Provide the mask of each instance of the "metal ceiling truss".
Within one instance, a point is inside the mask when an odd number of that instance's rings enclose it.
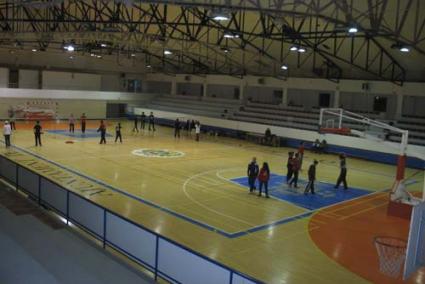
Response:
[[[60,35],[75,34],[83,46],[92,40],[113,42],[108,51],[119,54],[144,53],[151,63],[167,72],[243,75],[248,74],[282,76],[281,64],[295,60],[297,68],[303,68],[320,77],[337,80],[351,75],[343,73],[347,66],[354,66],[370,76],[400,83],[405,80],[406,72],[403,67],[391,54],[389,45],[381,43],[383,38],[405,43],[425,54],[422,47],[425,42],[425,14],[418,12],[425,7],[424,0],[305,0],[291,1],[281,0],[253,1],[220,0],[200,1],[110,1],[93,0],[89,1],[6,1],[0,2],[0,27],[3,31],[3,39],[14,38],[25,42],[23,34],[32,33],[43,35],[38,41],[41,48],[58,48]],[[232,18],[227,22],[214,21],[210,16],[211,8],[228,9]],[[294,44],[306,47],[309,52],[301,55],[289,52],[289,47]],[[355,24],[361,31],[354,36],[348,35],[346,29],[349,24]],[[164,56],[163,49],[171,49],[173,56]],[[227,32],[238,37],[225,39]],[[397,8],[387,12],[389,4]],[[83,39],[78,34],[90,35]],[[413,25],[414,30],[406,32]]]

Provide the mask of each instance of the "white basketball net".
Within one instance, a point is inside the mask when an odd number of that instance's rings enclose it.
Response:
[[[379,259],[380,267],[380,271],[384,274],[388,276],[393,278],[397,278],[401,273],[402,267],[405,261],[406,253],[406,248],[407,244],[406,241],[400,239],[388,237],[376,237],[374,242],[377,250]]]

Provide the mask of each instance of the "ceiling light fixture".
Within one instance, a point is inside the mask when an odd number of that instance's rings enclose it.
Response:
[[[298,52],[301,53],[305,53],[306,51],[306,49],[302,47],[300,47],[299,49],[298,47]]]
[[[164,55],[171,55],[172,53],[172,51],[165,49],[167,50],[164,50],[163,54],[164,52]]]
[[[284,70],[288,70],[288,66],[284,64],[284,65],[281,66],[281,69]]]
[[[225,33],[223,37],[226,38],[231,39],[235,38],[239,38],[239,35],[237,34],[229,33]]]
[[[291,46],[290,49],[290,51],[298,51],[298,47],[296,46]]]
[[[348,29],[348,33],[353,34],[354,34],[358,32],[358,28],[354,26],[353,26]]]

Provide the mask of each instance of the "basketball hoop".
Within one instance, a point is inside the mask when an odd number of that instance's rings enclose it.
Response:
[[[393,278],[397,278],[400,274],[406,257],[406,252],[407,242],[404,240],[396,238],[379,236],[374,238],[374,243],[378,254],[380,267],[380,271],[384,274],[388,276]]]

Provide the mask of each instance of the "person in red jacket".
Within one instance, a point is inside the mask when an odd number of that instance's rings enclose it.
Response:
[[[292,161],[292,166],[293,176],[290,182],[289,181],[289,186],[293,186],[291,185],[294,184],[294,187],[297,188],[299,187],[297,185],[299,173],[300,167],[300,162],[299,155],[300,154],[296,153],[294,158]]]
[[[264,186],[264,187],[266,198],[269,198],[268,191],[268,182],[270,178],[270,172],[269,167],[267,162],[264,162],[262,167],[259,172],[258,178],[259,182],[259,192],[258,196],[261,196],[262,192],[263,184]]]
[[[300,142],[300,147],[299,145],[298,151],[300,163],[300,170],[302,170],[302,165],[304,153],[305,149],[304,142]]]

